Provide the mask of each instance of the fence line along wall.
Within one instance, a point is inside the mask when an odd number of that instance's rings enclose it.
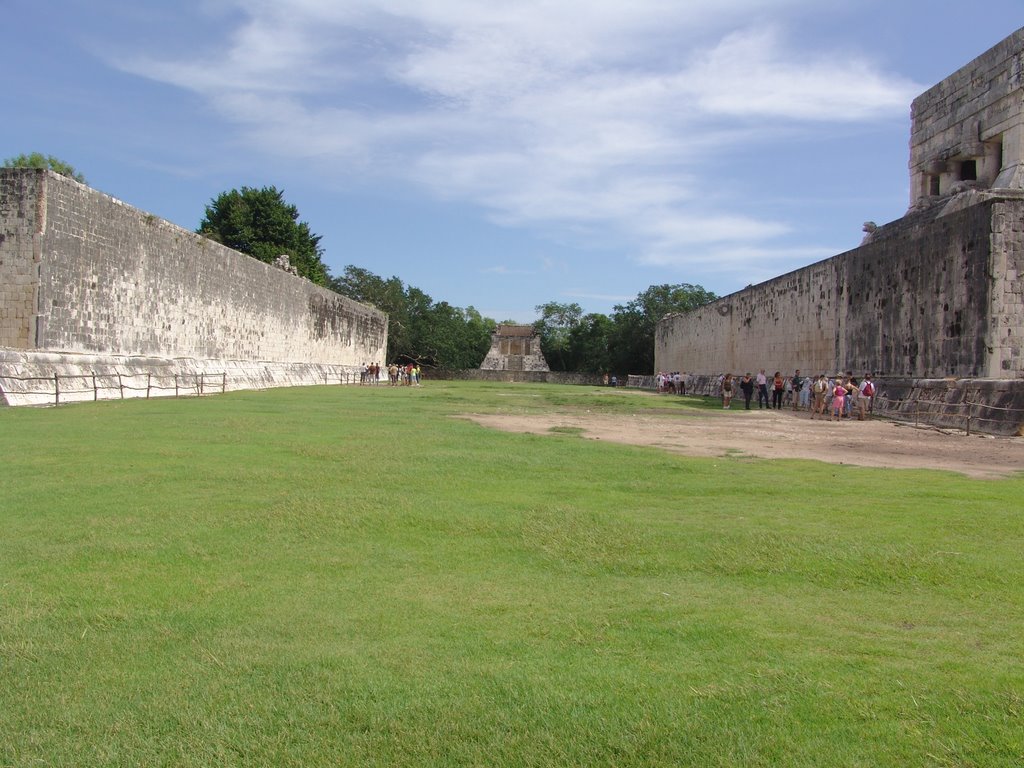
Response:
[[[387,340],[387,316],[374,308],[353,301],[141,211],[75,181],[42,169],[0,169],[0,349],[59,353],[63,355],[135,356],[146,359],[262,362],[282,367],[307,365],[357,367],[369,362],[383,362]]]
[[[360,366],[262,361],[212,360],[188,358],[163,358],[11,351],[0,349],[0,395],[7,406],[50,405],[80,401],[201,395],[243,390],[319,385],[358,384],[362,370]]]

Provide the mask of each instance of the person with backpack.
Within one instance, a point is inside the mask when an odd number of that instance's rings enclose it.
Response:
[[[751,409],[751,402],[755,385],[751,374],[748,372],[743,376],[739,386],[744,398],[746,411]]]
[[[864,375],[864,379],[860,386],[861,399],[859,403],[865,416],[869,413],[873,411],[873,404],[876,390],[872,378],[872,374],[869,373]]]
[[[803,377],[799,394],[799,410],[810,410],[811,404],[811,393],[812,377]]]

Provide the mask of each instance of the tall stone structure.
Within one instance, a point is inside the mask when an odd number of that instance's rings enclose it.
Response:
[[[481,370],[546,372],[550,369],[541,351],[540,338],[531,325],[519,325],[503,324],[498,326],[492,337],[492,345],[480,367]]]
[[[930,207],[935,199],[970,189],[1023,189],[1024,185],[1024,102],[1022,95],[1024,79],[1024,30],[1019,30],[988,51],[914,100],[910,144],[911,208]]]
[[[693,312],[666,316],[658,325],[655,344],[655,368],[708,374],[765,369],[811,373],[870,370],[888,377],[1024,379],[1024,29],[1018,31],[916,99],[912,105],[910,210],[903,218],[880,227],[866,226],[866,241],[856,249],[729,295]]]
[[[0,392],[10,404],[15,378],[117,371],[150,372],[166,377],[175,370],[235,372],[228,388],[320,383],[384,357],[389,319],[383,313],[138,210],[75,181],[42,169],[0,169]]]

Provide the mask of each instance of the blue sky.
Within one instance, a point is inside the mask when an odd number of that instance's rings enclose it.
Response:
[[[1024,25],[1024,0],[989,0],[984,4],[938,0],[576,0],[500,3],[459,0],[205,0],[198,2],[0,0],[4,28],[0,56],[4,98],[0,121],[0,158],[39,150],[73,164],[95,188],[189,229],[196,229],[210,200],[229,188],[275,185],[321,238],[327,265],[337,275],[349,263],[421,288],[433,297],[502,320],[533,321],[536,304],[577,301],[586,311],[607,312],[653,284],[690,282],[722,295],[857,246],[865,220],[892,221],[907,209],[909,110],[912,98]]]

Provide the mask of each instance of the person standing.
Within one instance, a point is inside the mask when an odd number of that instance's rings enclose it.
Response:
[[[751,375],[748,371],[742,378],[739,386],[743,394],[746,410],[751,410],[751,402],[755,385]]]
[[[721,392],[723,403],[723,409],[730,409],[731,405],[731,400],[733,396],[733,378],[731,373],[726,373],[723,377],[721,388]]]
[[[776,371],[773,378],[772,401],[772,408],[779,410],[782,408],[785,383],[780,371]]]
[[[861,404],[865,414],[873,411],[873,402],[875,394],[875,386],[872,380],[872,374],[869,373],[865,375],[860,387],[862,397]]]
[[[767,387],[767,378],[765,374],[765,369],[760,369],[760,370],[755,379],[758,395],[758,399],[759,409],[768,406],[769,402]]]
[[[820,374],[817,378],[812,386],[813,403],[811,413],[811,418],[814,419],[816,414],[824,418],[826,406],[826,394],[828,390],[828,383],[825,374]]]
[[[841,421],[844,416],[847,391],[845,386],[842,381],[837,380],[834,386],[831,406],[830,421],[836,420]]]
[[[863,406],[861,402],[862,399],[858,380],[855,378],[850,378],[847,387],[847,409],[851,420],[855,414],[857,419],[863,421],[864,417]]]
[[[794,411],[798,410],[800,394],[803,386],[803,379],[800,374],[800,370],[796,369],[794,374],[791,379],[792,399],[792,408]]]

